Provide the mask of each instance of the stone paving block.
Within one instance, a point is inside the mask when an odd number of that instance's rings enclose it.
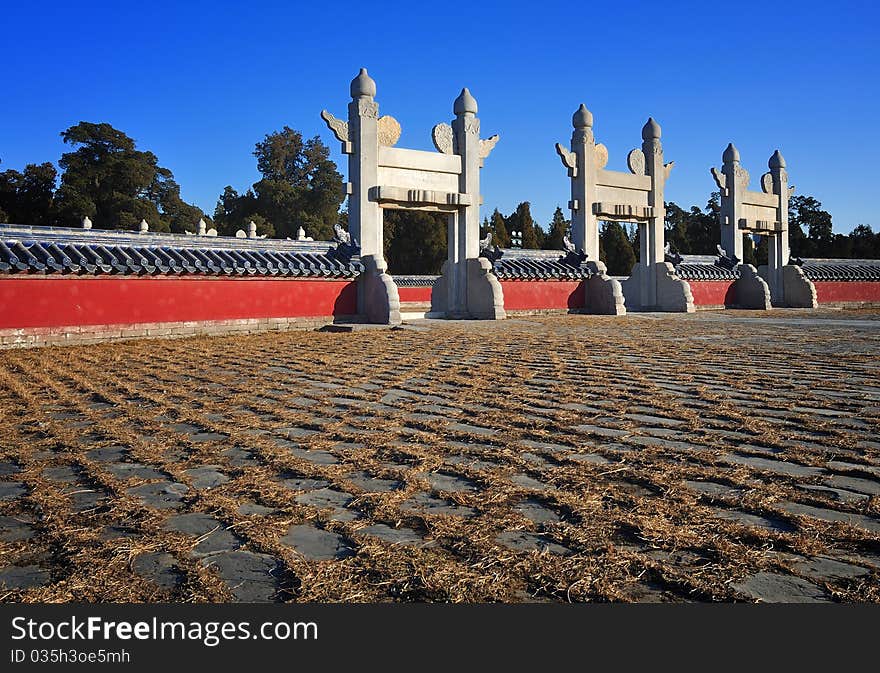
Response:
[[[214,569],[231,590],[235,602],[250,603],[261,603],[277,601],[280,587],[279,578],[281,571],[278,561],[274,557],[243,550],[228,551],[204,557],[201,562],[203,566]]]
[[[320,489],[311,491],[298,496],[295,499],[297,503],[303,504],[322,509],[343,509],[355,499],[353,495],[330,488],[322,488]]]
[[[745,526],[762,528],[772,532],[791,532],[796,529],[788,523],[779,519],[757,515],[734,509],[713,508],[713,516]]]
[[[858,493],[844,489],[834,488],[825,486],[806,484],[798,484],[798,488],[810,492],[825,495],[843,503],[857,503],[867,501],[871,496],[862,493]]]
[[[477,485],[470,480],[459,476],[442,473],[435,473],[418,473],[416,476],[426,479],[433,489],[438,491],[459,492],[465,492],[477,490]]]
[[[166,479],[168,475],[152,467],[140,463],[132,462],[121,462],[119,463],[111,463],[105,466],[105,469],[115,477],[122,480],[134,479],[147,480]]]
[[[276,513],[275,509],[261,505],[257,503],[247,502],[242,502],[238,507],[236,511],[239,515],[246,516],[264,516]]]
[[[632,434],[632,431],[588,424],[574,425],[574,430],[581,433],[593,435],[601,437],[624,437]]]
[[[293,491],[312,491],[325,488],[325,487],[329,486],[329,482],[325,480],[303,477],[294,477],[285,479],[281,482],[284,487]]]
[[[28,489],[25,483],[13,481],[0,481],[0,501],[7,501],[16,499],[25,495],[28,493]]]
[[[334,465],[340,463],[336,456],[328,451],[315,449],[290,448],[290,454],[296,457],[318,465]]]
[[[557,512],[536,499],[528,498],[514,506],[514,510],[531,521],[536,524],[544,524],[557,523],[563,519],[560,516]]]
[[[513,530],[515,531],[504,531],[496,537],[496,541],[500,544],[514,551],[527,552],[535,551],[549,553],[562,556],[568,556],[574,553],[571,549],[555,542],[543,535],[524,531]]]
[[[52,481],[61,483],[72,484],[76,483],[80,475],[80,469],[69,465],[61,465],[59,466],[47,467],[42,472],[43,477]]]
[[[400,505],[400,511],[407,513],[412,513],[436,515],[447,515],[458,516],[469,518],[476,514],[475,509],[452,502],[424,492],[418,492]]]
[[[170,554],[163,552],[147,552],[135,556],[131,562],[132,571],[141,577],[165,589],[173,589],[182,583],[185,577],[184,573],[179,569],[176,559]]]
[[[256,454],[250,450],[240,447],[233,447],[222,450],[221,454],[229,463],[232,467],[258,467],[261,463]]]
[[[481,472],[498,468],[499,464],[495,462],[482,460],[469,455],[458,454],[454,454],[447,457],[444,462],[449,465],[463,467]]]
[[[369,493],[385,493],[400,489],[403,485],[402,481],[391,479],[385,479],[377,477],[365,471],[355,471],[345,475],[345,479],[355,485],[360,489]]]
[[[9,566],[4,568],[0,568],[0,588],[25,590],[46,585],[50,580],[50,572],[46,569],[40,567],[36,565],[29,565],[25,566]]]
[[[193,487],[198,491],[207,490],[221,485],[228,482],[229,478],[220,470],[220,466],[214,465],[205,465],[183,471],[193,482]]]
[[[833,488],[842,489],[853,491],[871,496],[880,496],[880,482],[874,480],[843,475],[833,475],[823,481],[823,484]]]
[[[129,451],[127,447],[121,446],[110,446],[97,448],[87,452],[86,455],[90,460],[103,463],[119,463],[128,460]]]
[[[566,456],[568,459],[576,462],[594,465],[606,465],[613,462],[603,456],[593,453],[571,453]]]
[[[394,528],[382,523],[378,523],[357,530],[354,534],[357,537],[361,537],[376,538],[393,545],[406,546],[427,546],[432,544],[416,531],[407,527]]]
[[[180,483],[163,481],[164,482],[149,483],[127,489],[126,493],[138,498],[144,505],[160,509],[175,509],[181,506],[183,497],[190,491],[186,485]]]
[[[755,601],[766,603],[814,603],[829,602],[828,598],[820,587],[803,579],[797,577],[768,572],[762,572],[730,585],[734,590]]]
[[[286,535],[280,538],[281,543],[285,544],[309,560],[320,561],[344,559],[354,555],[355,551],[350,543],[343,537],[333,532],[317,528],[311,525],[303,524],[291,526]]]
[[[195,558],[223,551],[230,551],[239,548],[243,541],[237,536],[229,531],[220,521],[205,513],[195,512],[171,516],[165,523],[163,527],[167,530],[182,533],[199,539],[198,544],[190,551]]]
[[[11,462],[0,462],[0,477],[4,478],[18,473],[21,471],[21,467],[17,463]]]
[[[874,533],[880,533],[880,520],[859,514],[844,512],[787,501],[780,501],[777,506],[790,514],[807,516],[830,522],[840,522],[864,529]]]
[[[33,525],[33,521],[30,517],[16,516],[0,516],[0,541],[11,542],[22,541],[31,539],[37,533]]]
[[[708,481],[699,481],[687,480],[683,483],[690,489],[696,491],[702,495],[713,496],[722,496],[738,498],[742,496],[743,490],[716,482]]]
[[[515,485],[525,489],[532,490],[543,491],[552,490],[554,487],[525,474],[521,474],[517,473],[510,476],[509,479]]]
[[[755,469],[793,477],[816,476],[825,473],[825,469],[816,467],[803,465],[802,464],[752,456],[745,456],[737,454],[728,454],[722,457],[722,460],[731,464],[743,465]]]
[[[840,561],[828,557],[821,556],[810,558],[806,558],[794,564],[793,568],[797,572],[819,581],[846,581],[862,579],[868,577],[872,573],[869,569],[853,564]]]
[[[447,429],[450,431],[474,435],[485,436],[491,436],[497,434],[499,431],[495,429],[479,426],[467,423],[451,423],[447,425]]]

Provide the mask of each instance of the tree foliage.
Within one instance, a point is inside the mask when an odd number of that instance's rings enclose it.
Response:
[[[385,209],[383,213],[384,219],[384,251],[390,272],[397,274],[439,274],[443,263],[447,257],[447,215],[440,213],[391,209]]]
[[[636,256],[633,250],[632,244],[623,225],[617,222],[603,222],[600,228],[600,258],[607,266],[608,274],[622,276],[629,275],[636,261]]]
[[[175,181],[171,171],[159,165],[157,157],[151,152],[138,150],[133,139],[106,123],[81,122],[60,133],[63,141],[75,149],[62,155],[59,165],[63,171],[60,185],[55,195],[58,223],[67,226],[77,226],[83,217],[88,216],[96,228],[113,229],[135,229],[142,219],[146,219],[153,231],[181,231],[185,228],[194,229],[199,218],[205,214],[195,206],[181,200],[179,185]]]
[[[0,173],[0,222],[7,222],[32,225],[53,225],[55,220],[55,190],[57,171],[50,162],[39,164],[27,164],[22,172],[10,169]]]
[[[571,222],[565,218],[562,209],[557,206],[550,223],[549,230],[546,236],[542,248],[550,250],[563,250],[564,238],[570,229]]]
[[[261,177],[244,195],[227,185],[218,200],[215,215],[219,234],[231,235],[239,229],[246,230],[250,220],[257,224],[258,234],[295,238],[300,227],[310,236],[317,240],[327,240],[333,237],[333,227],[339,220],[339,207],[344,198],[342,178],[335,164],[329,157],[329,150],[317,136],[304,141],[301,133],[286,126],[282,130],[266,135],[264,139],[256,144],[254,154]]]

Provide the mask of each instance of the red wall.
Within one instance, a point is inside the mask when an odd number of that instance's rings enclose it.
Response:
[[[568,309],[584,308],[585,302],[585,286],[583,281],[501,281],[504,297],[504,309],[509,310]]]
[[[356,282],[313,279],[183,277],[62,277],[0,276],[0,328],[11,328],[202,321],[256,318],[317,317],[336,315],[352,315],[357,313]]]
[[[846,302],[857,302],[880,303],[880,282],[839,282],[815,281],[814,285],[816,289],[818,302],[823,303]]]
[[[689,283],[694,300],[695,306],[730,306],[736,304],[736,297],[734,289],[734,283],[728,280],[714,281],[696,281],[690,280]]]
[[[408,302],[429,303],[431,300],[432,287],[398,287],[399,299],[402,302]]]

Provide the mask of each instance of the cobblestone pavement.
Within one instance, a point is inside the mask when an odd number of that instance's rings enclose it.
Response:
[[[553,316],[518,318],[499,323],[419,322],[408,328],[339,334],[311,332],[0,352],[0,601],[880,601],[880,314],[865,312],[774,311],[770,316],[732,311],[691,315]]]

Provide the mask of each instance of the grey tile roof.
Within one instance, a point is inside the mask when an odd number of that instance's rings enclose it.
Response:
[[[142,234],[127,232],[0,225],[0,273],[159,275],[279,276],[323,278],[355,278],[363,271],[357,249],[338,242],[313,242],[158,234]]]

